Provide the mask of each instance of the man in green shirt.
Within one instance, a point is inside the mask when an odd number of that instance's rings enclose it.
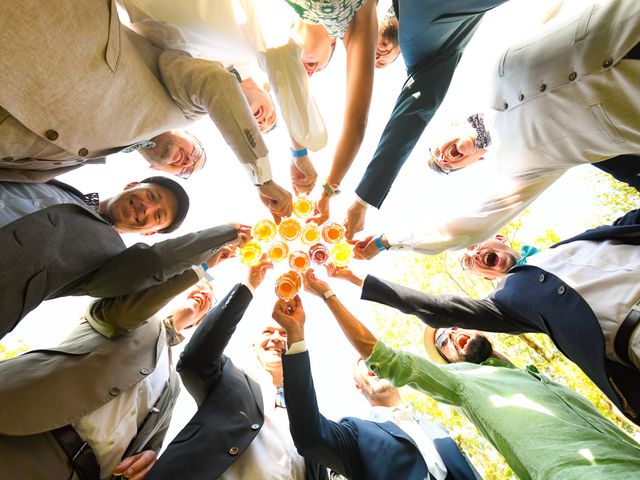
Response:
[[[388,378],[395,387],[408,385],[427,394],[438,401],[459,407],[501,454],[515,473],[522,479],[627,479],[640,477],[640,445],[604,417],[590,402],[571,390],[552,381],[532,367],[517,369],[500,355],[492,356],[492,348],[486,351],[480,364],[461,362],[463,358],[472,359],[469,350],[480,334],[476,331],[457,329],[440,329],[436,340],[433,329],[426,332],[426,344],[433,346],[437,343],[440,353],[431,356],[454,362],[447,365],[438,365],[422,357],[388,348],[381,342],[355,317],[348,311],[324,281],[317,279],[311,269],[303,277],[306,290],[323,298],[351,343],[364,358],[368,367],[379,377]]]

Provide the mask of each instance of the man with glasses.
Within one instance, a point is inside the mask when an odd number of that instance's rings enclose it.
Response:
[[[522,479],[570,480],[636,478],[640,470],[640,445],[607,419],[587,400],[571,390],[552,381],[533,366],[522,369],[515,368],[504,356],[494,351],[490,343],[474,359],[477,363],[464,362],[461,354],[482,332],[449,328],[441,333],[448,341],[440,340],[441,350],[435,348],[435,330],[427,328],[425,335],[425,346],[431,361],[420,356],[388,348],[354,316],[345,307],[324,281],[318,280],[310,269],[304,276],[305,289],[323,299],[348,339],[365,361],[370,370],[379,377],[388,379],[395,388],[408,385],[443,403],[459,407],[468,418],[502,455],[516,475]],[[290,315],[295,316],[301,303],[289,304]]]
[[[293,196],[272,179],[268,148],[236,77],[219,62],[195,58],[183,50],[160,49],[122,24],[117,0],[80,1],[66,0],[53,4],[32,0],[10,0],[3,3],[0,29],[11,41],[0,42],[0,160],[58,157],[52,160],[61,162],[79,157],[84,161],[148,141],[160,133],[183,127],[206,116],[215,124],[256,187],[260,198],[277,220],[291,213]]]
[[[579,366],[584,372],[630,420],[640,424],[640,340],[640,229],[640,210],[634,210],[607,226],[601,226],[559,243],[543,253],[528,245],[518,252],[505,244],[505,238],[499,236],[472,247],[462,258],[463,266],[491,280],[504,277],[491,294],[485,299],[472,299],[451,295],[434,295],[414,290],[370,276],[363,281],[347,271],[338,274],[362,287],[362,298],[394,307],[405,313],[413,314],[432,327],[456,326],[481,330],[516,334],[530,332],[547,334],[563,354]]]
[[[138,151],[149,164],[152,169],[158,170],[173,174],[185,179],[189,178],[193,172],[202,169],[206,161],[206,153],[202,144],[195,136],[184,130],[174,130],[166,132],[151,139],[152,146],[146,147],[141,147]]]

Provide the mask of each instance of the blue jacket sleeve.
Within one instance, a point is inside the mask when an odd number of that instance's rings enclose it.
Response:
[[[413,150],[421,135],[442,102],[450,84],[454,72],[462,52],[455,49],[418,71],[408,79],[396,103],[390,118],[383,132],[376,150],[356,190],[358,196],[373,207],[380,208],[399,172]]]
[[[330,468],[348,478],[363,478],[364,473],[357,442],[358,432],[353,424],[346,422],[336,422],[328,420],[319,411],[311,373],[308,351],[296,354],[283,356],[284,385],[285,396],[292,437],[298,451],[306,460],[310,460]]]

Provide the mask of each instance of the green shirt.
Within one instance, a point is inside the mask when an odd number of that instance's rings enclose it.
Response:
[[[460,407],[467,416],[504,457],[514,472],[522,479],[626,479],[640,478],[640,445],[600,414],[592,404],[576,393],[533,371],[510,368],[503,362],[491,359],[494,365],[463,363],[447,365],[436,365],[417,355],[393,350],[378,342],[366,363],[377,375],[389,379],[396,387],[408,385],[429,395],[437,401]]]

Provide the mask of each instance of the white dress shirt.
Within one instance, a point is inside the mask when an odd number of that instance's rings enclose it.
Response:
[[[281,0],[181,0],[123,0],[131,19],[133,28],[159,46],[187,51],[196,56],[239,66],[258,63],[267,74],[290,134],[299,144],[315,151],[325,146],[327,139],[326,129],[319,111],[308,89],[308,79],[300,58],[302,50],[288,36],[296,16],[292,9]]]
[[[605,339],[606,355],[610,360],[621,361],[614,351],[614,340],[619,327],[632,308],[640,299],[640,247],[633,245],[622,244],[615,241],[575,241],[538,253],[527,258],[527,265],[537,266],[552,273],[580,294],[592,309],[602,329]],[[636,328],[631,337],[628,352],[630,358],[636,366],[640,368],[640,328]]]
[[[290,434],[288,417],[286,409],[275,406],[276,391],[271,375],[260,368],[253,372],[245,372],[260,385],[264,406],[264,423],[258,434],[250,444],[219,478],[223,480],[303,480],[305,475],[304,458],[298,454]]]
[[[159,357],[154,371],[133,387],[71,425],[79,436],[91,446],[100,467],[100,479],[111,479],[113,468],[122,460],[122,456],[131,442],[136,436],[139,428],[160,397],[169,380],[170,372],[169,351],[166,344]]]

